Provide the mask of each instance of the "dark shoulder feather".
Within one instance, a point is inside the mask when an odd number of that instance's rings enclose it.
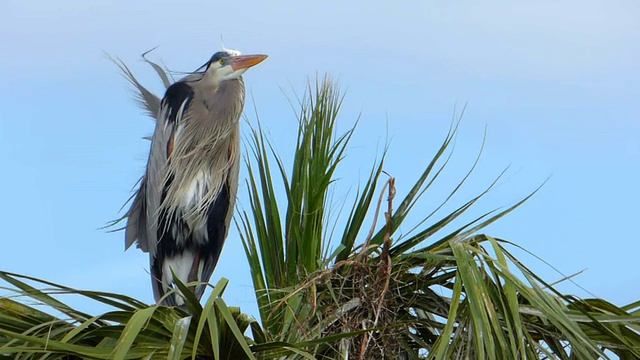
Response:
[[[166,106],[168,112],[167,121],[176,123],[175,122],[178,116],[178,112],[183,104],[184,102],[184,111],[188,108],[190,101],[193,99],[194,91],[190,84],[186,82],[176,82],[168,88],[162,101],[162,107]]]

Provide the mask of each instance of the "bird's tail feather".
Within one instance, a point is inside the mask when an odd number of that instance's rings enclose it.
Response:
[[[177,287],[174,280],[174,276],[182,283],[186,285],[197,282],[203,282],[194,286],[189,286],[189,288],[194,294],[198,300],[202,297],[206,288],[206,284],[209,280],[217,261],[217,256],[215,260],[211,257],[200,258],[200,252],[186,250],[181,253],[170,257],[158,257],[151,259],[152,279],[152,284],[154,296],[156,303],[168,306],[184,306],[184,299]],[[174,289],[176,289],[172,294],[166,295]]]

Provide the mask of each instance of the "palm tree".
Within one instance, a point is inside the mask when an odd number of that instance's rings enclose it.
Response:
[[[73,289],[23,275],[0,272],[0,277],[10,284],[16,296],[0,298],[0,358],[101,359],[243,359],[247,358],[320,359],[550,359],[640,358],[640,301],[620,308],[602,299],[581,299],[561,293],[526,267],[509,250],[515,244],[483,233],[483,229],[523,204],[532,194],[503,211],[490,211],[468,223],[459,224],[462,216],[492,189],[495,181],[450,213],[442,215],[440,210],[466,184],[475,164],[433,212],[421,215],[416,225],[407,222],[422,197],[429,192],[446,169],[458,126],[456,121],[424,171],[404,198],[397,197],[394,179],[384,175],[384,154],[372,165],[370,175],[356,193],[348,214],[341,222],[330,218],[329,194],[338,183],[334,179],[356,127],[338,135],[334,127],[344,97],[328,77],[312,84],[298,105],[298,138],[290,166],[268,141],[259,121],[246,139],[248,207],[235,216],[251,270],[260,320],[256,320],[228,305],[221,298],[229,281],[221,279],[203,306],[193,297],[187,299],[188,310],[148,305],[122,295]],[[71,308],[52,295],[77,294],[111,306],[113,310],[100,315],[90,315]],[[25,296],[65,315],[57,317],[24,303]],[[152,63],[164,80],[169,78],[162,68]],[[137,83],[130,71],[121,63],[122,69]],[[399,234],[400,226],[413,230]]]

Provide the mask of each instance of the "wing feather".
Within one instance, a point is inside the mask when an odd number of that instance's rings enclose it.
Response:
[[[140,180],[140,185],[134,197],[131,207],[126,215],[127,219],[127,224],[125,230],[125,250],[127,249],[137,241],[139,247],[143,252],[148,252],[148,242],[146,226],[146,214],[144,209],[145,201],[145,180],[144,177]]]
[[[159,115],[153,135],[146,176],[147,187],[146,196],[146,215],[148,220],[147,225],[148,236],[150,240],[149,251],[151,255],[155,255],[158,240],[158,228],[161,221],[159,217],[164,194],[168,185],[168,164],[170,151],[172,147],[175,130],[184,114],[188,109],[189,103],[193,97],[193,90],[187,83],[178,82],[169,87],[162,101]]]
[[[136,78],[131,70],[120,60],[116,60],[110,57],[109,57],[120,69],[124,77],[135,87],[136,93],[136,99],[141,107],[147,111],[148,115],[154,119],[157,119],[161,102],[159,98],[140,83]],[[150,64],[155,67],[153,63],[145,59]]]

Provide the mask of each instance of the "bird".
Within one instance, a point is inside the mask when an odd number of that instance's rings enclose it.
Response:
[[[139,91],[139,101],[156,120],[145,171],[133,196],[130,208],[126,213],[125,250],[136,243],[138,248],[149,254],[151,279],[154,298],[158,305],[186,307],[184,295],[177,288],[175,278],[184,284],[193,283],[188,289],[200,300],[217,264],[229,230],[237,193],[240,163],[240,119],[244,106],[246,92],[242,75],[250,68],[266,60],[267,54],[243,55],[237,50],[224,49],[215,53],[208,61],[194,72],[171,84],[156,64],[150,62],[161,76],[167,89],[161,100],[141,85],[123,63],[120,67]]]

